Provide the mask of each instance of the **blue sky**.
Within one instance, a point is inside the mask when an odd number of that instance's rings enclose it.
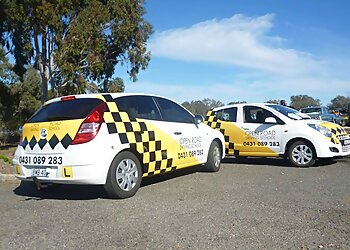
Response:
[[[291,95],[307,94],[322,101],[325,106],[337,95],[350,96],[350,1],[300,0],[289,1],[277,0],[244,0],[188,1],[182,0],[172,1],[148,0],[145,5],[147,12],[145,17],[154,27],[154,32],[148,42],[148,48],[153,55],[147,70],[140,73],[137,82],[133,83],[125,76],[126,92],[142,92],[158,94],[169,97],[179,102],[202,99],[208,97],[227,103],[233,101],[263,102],[272,99],[286,99],[288,104]]]

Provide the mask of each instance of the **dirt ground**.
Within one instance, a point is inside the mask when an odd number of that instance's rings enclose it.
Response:
[[[14,153],[16,149],[16,146],[12,146],[12,145],[10,146],[1,146],[0,149],[0,155],[3,155],[7,157],[12,160]],[[13,173],[12,165],[6,162],[2,159],[0,159],[0,173],[5,174],[9,174]]]

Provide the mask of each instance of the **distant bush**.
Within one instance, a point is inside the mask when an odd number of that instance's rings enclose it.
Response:
[[[0,146],[4,146],[10,144],[15,144],[19,142],[19,138],[20,138],[19,132],[14,131],[10,131],[4,130],[5,131],[0,131]]]

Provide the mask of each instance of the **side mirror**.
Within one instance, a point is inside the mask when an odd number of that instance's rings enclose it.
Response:
[[[265,119],[265,123],[276,124],[277,122],[277,120],[273,117],[268,117]]]
[[[204,120],[203,116],[197,114],[197,115],[194,116],[194,121],[195,125],[198,125],[204,121]]]

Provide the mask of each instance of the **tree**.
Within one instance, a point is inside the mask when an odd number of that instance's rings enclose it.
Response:
[[[11,89],[12,106],[10,108],[11,112],[7,119],[8,128],[12,130],[16,130],[25,123],[25,121],[29,119],[36,110],[40,108],[41,105],[40,100],[40,89],[41,81],[40,76],[36,70],[32,68],[29,68],[23,78],[23,81],[12,85],[10,89]]]
[[[0,1],[0,42],[15,59],[14,71],[22,78],[27,70],[27,65],[33,63],[34,67],[39,70],[41,78],[42,102],[46,101],[48,93],[48,84],[50,84],[54,96],[64,93],[83,93],[95,83],[105,89],[112,83],[116,81],[121,82],[115,77],[116,65],[125,65],[129,76],[133,81],[137,81],[137,74],[146,68],[150,59],[150,53],[146,48],[146,43],[152,30],[151,26],[143,17],[144,13],[143,0],[45,0],[39,1],[24,0],[20,1]]]
[[[280,104],[281,102],[281,100],[279,99],[271,99],[265,102],[267,103],[276,104]]]
[[[332,102],[328,105],[329,109],[334,110],[338,109],[345,110],[347,109],[349,104],[350,104],[350,98],[349,96],[347,97],[339,95],[337,96],[330,101]]]
[[[247,103],[246,101],[231,101],[233,102],[229,102],[228,105],[238,104]]]
[[[305,107],[312,106],[320,106],[321,104],[320,100],[319,99],[315,99],[307,95],[298,95],[294,96],[291,96],[290,99],[291,101],[290,106],[294,107],[293,108],[298,110]]]
[[[212,99],[206,98],[202,100],[193,100],[190,102],[187,101],[181,104],[193,113],[195,114],[199,114],[203,116],[205,116],[210,109],[225,105],[220,101],[219,101]]]
[[[20,79],[12,70],[14,66],[8,61],[4,54],[2,49],[0,47],[0,130],[17,130],[19,126],[22,126],[25,121],[40,107],[40,85],[41,81],[40,77],[35,69],[29,67],[21,82]]]

